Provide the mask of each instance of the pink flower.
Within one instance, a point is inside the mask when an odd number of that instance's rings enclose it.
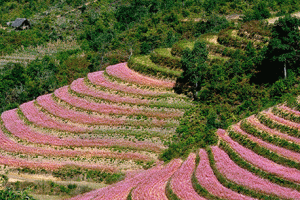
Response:
[[[104,71],[98,71],[100,72],[96,72],[90,73],[88,74],[88,78],[93,84],[98,85],[102,87],[118,91],[135,94],[141,95],[152,96],[156,96],[164,94],[168,94],[167,93],[157,92],[152,91],[143,89],[126,86],[111,82],[104,77]]]
[[[123,106],[113,105],[102,103],[98,103],[86,100],[87,99],[77,97],[72,95],[68,92],[68,86],[63,87],[58,89],[54,92],[55,96],[73,106],[87,110],[101,113],[106,114],[128,115],[142,115],[150,117],[170,118],[174,117],[178,117],[182,115],[180,112],[162,112],[154,111],[148,110],[150,111],[145,111],[141,109],[134,108]]]
[[[278,123],[288,126],[293,128],[300,129],[300,124],[290,121],[284,119],[273,114],[272,112],[268,111],[263,111],[262,113],[264,114],[269,118]],[[288,108],[286,107],[281,107],[285,110],[288,110]],[[291,111],[290,109],[289,111]]]
[[[247,136],[247,138],[251,140],[256,143],[257,143],[261,146],[270,150],[284,157],[294,160],[298,162],[300,162],[300,154],[277,146],[266,142],[251,135],[242,130],[239,125],[241,124],[239,123],[237,124],[232,126],[233,130],[242,135]]]
[[[130,147],[138,149],[146,149],[157,152],[161,151],[162,147],[156,144],[147,142],[135,142],[119,139],[96,139],[92,140],[84,139],[76,139],[70,138],[62,139],[57,137],[53,135],[49,135],[34,131],[28,126],[24,124],[24,122],[18,117],[16,108],[12,110],[5,111],[1,116],[5,126],[13,135],[21,139],[29,141],[33,143],[45,144],[59,146],[74,146],[79,147],[77,146],[90,147],[110,147],[114,146],[125,147]]]
[[[199,194],[195,192],[194,187],[193,189],[191,178],[195,168],[195,161],[196,155],[192,153],[182,165],[174,174],[171,179],[171,185],[172,191],[176,194],[178,198],[185,200],[204,200],[205,198],[199,196]]]
[[[168,180],[173,174],[180,166],[182,162],[180,159],[174,159],[167,165],[161,170],[153,175],[146,179],[135,188],[132,192],[132,199],[137,200],[143,199],[152,200],[168,200],[168,199],[165,193],[165,188]]]
[[[55,129],[72,132],[86,132],[90,130],[88,129],[82,128],[77,126],[71,125],[65,123],[61,123],[49,117],[39,110],[38,110],[34,104],[34,101],[30,101],[30,102],[22,104],[20,107],[20,108],[22,112],[29,121],[39,126]]]
[[[242,185],[254,190],[269,194],[275,195],[283,198],[292,199],[300,199],[300,194],[297,190],[280,186],[269,181],[261,178],[242,168],[235,164],[223,150],[216,146],[213,146],[212,149],[217,169],[228,179],[236,183],[237,184]]]
[[[172,88],[175,86],[175,82],[161,80],[148,77],[140,74],[132,70],[127,67],[127,63],[121,63],[119,64],[110,66],[106,68],[106,72],[110,75],[118,78],[122,80],[139,84],[144,85],[155,87],[159,87]]]
[[[262,170],[272,174],[275,174],[288,180],[300,183],[300,171],[294,168],[291,168],[280,165],[268,159],[261,156],[246,148],[234,141],[228,136],[224,130],[218,129],[217,134],[225,141],[226,141],[229,146],[235,151],[244,159],[248,162],[261,169]]]
[[[86,113],[76,111],[68,109],[58,104],[52,99],[51,94],[47,94],[49,95],[44,95],[37,98],[37,101],[39,105],[40,105],[49,112],[54,115],[71,121],[76,123],[91,124],[97,124],[116,125],[120,125],[125,124],[125,120],[119,119],[105,118],[93,116]]]
[[[40,169],[44,169],[52,171],[60,168],[65,167],[72,165],[75,166],[80,167],[97,170],[104,171],[112,173],[117,172],[117,168],[109,166],[105,166],[97,164],[91,164],[87,165],[79,164],[72,162],[59,162],[61,163],[53,162],[41,162],[29,161],[24,159],[20,159],[14,158],[8,156],[4,156],[0,155],[0,164],[2,165],[6,165],[19,168],[19,167],[23,168]]]
[[[196,170],[196,176],[198,181],[200,185],[206,189],[211,194],[221,198],[236,200],[240,200],[253,199],[253,198],[240,194],[229,189],[225,187],[219,182],[214,174],[213,170],[211,169],[207,153],[204,149],[200,149],[199,155],[200,157],[200,161],[198,166]]]
[[[280,132],[270,128],[260,123],[258,119],[257,119],[253,116],[251,116],[247,118],[247,120],[250,124],[255,126],[257,128],[270,134],[270,135],[274,135],[286,140],[296,143],[300,144],[300,139],[286,134]]]
[[[112,186],[107,187],[103,190],[99,189],[101,190],[95,192],[91,192],[91,193],[86,195],[83,199],[105,200],[113,199],[116,200],[126,200],[131,190],[132,189],[137,186],[142,182],[146,180],[150,177],[157,173],[161,170],[161,166],[159,165],[157,166],[152,168],[148,170],[142,172],[131,178],[128,178]],[[71,199],[74,200],[76,199]]]
[[[145,99],[141,99],[128,97],[122,97],[118,95],[112,94],[102,91],[93,89],[85,85],[83,77],[72,82],[71,86],[70,87],[72,90],[78,93],[94,97],[102,99],[106,101],[109,101],[117,103],[123,103],[136,104],[145,105],[149,104],[149,101]]]

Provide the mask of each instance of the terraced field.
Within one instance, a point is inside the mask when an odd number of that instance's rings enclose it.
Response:
[[[46,94],[33,101],[22,104],[19,108],[3,112],[1,116],[0,142],[1,140],[0,155],[1,172],[6,173],[11,181],[19,180],[29,172],[38,174],[42,180],[52,179],[56,181],[85,181],[87,186],[94,182],[106,182],[102,186],[92,187],[97,189],[71,198],[72,200],[91,199],[187,199],[300,199],[300,111],[298,106],[279,105],[247,118],[225,130],[219,129],[217,133],[219,140],[218,145],[199,150],[190,154],[186,160],[178,159],[165,163],[158,160],[158,156],[167,146],[185,110],[193,105],[188,98],[173,92],[176,78],[181,74],[180,57],[184,48],[192,48],[195,41],[185,41],[170,49],[157,49],[148,56],[133,56],[129,62],[110,66],[104,71],[90,73],[87,77],[77,79],[69,85],[58,89],[53,94]],[[202,38],[208,41],[208,48],[210,52],[209,62],[225,62],[238,50],[243,55],[244,44],[251,41],[240,32],[229,30],[230,38],[236,44],[225,43],[219,35],[207,35]],[[258,46],[264,46],[269,38],[265,37],[265,41],[258,41]],[[112,178],[116,174],[116,179]]]
[[[39,97],[33,101],[22,104],[19,108],[2,113],[1,118],[0,140],[2,145],[0,149],[1,155],[0,161],[1,167],[8,174],[26,169],[45,176],[52,176],[64,170],[78,169],[81,173],[104,173],[121,175],[131,171],[139,171],[157,164],[159,153],[166,148],[166,142],[170,140],[178,124],[178,120],[184,113],[183,109],[192,106],[191,101],[184,96],[178,95],[171,91],[175,81],[150,78],[128,68],[126,63],[119,64],[107,67],[106,71],[90,73],[86,78],[77,79],[70,85],[58,89],[52,94],[47,94]]]
[[[286,105],[277,105],[245,119],[231,126],[226,130],[219,129],[216,133],[219,138],[218,144],[190,154],[186,160],[178,159],[173,160],[166,164],[159,163],[154,167],[131,176],[116,184],[72,198],[72,200],[79,199],[181,199],[189,200],[194,199],[284,199],[300,199],[300,139],[300,112],[299,107],[290,107]],[[184,48],[193,48],[194,41],[185,41],[170,49],[157,49],[148,57],[140,56],[128,63],[128,66],[143,73],[142,68],[146,69],[144,73],[153,75],[166,76],[170,79],[174,78],[173,70],[180,68],[179,58]],[[224,63],[238,48],[243,55],[243,44],[251,40],[242,33],[230,30],[231,39],[240,43],[232,47],[229,43],[222,43],[218,35],[209,35],[202,39],[207,39],[210,52],[210,63],[215,58]],[[263,47],[269,39],[263,36],[264,40],[256,43]],[[108,69],[106,73],[112,73]],[[145,84],[141,80],[139,84]],[[163,65],[166,69],[162,69]]]
[[[63,51],[70,50],[80,49],[80,47],[76,42],[75,40],[65,42],[63,41],[58,40],[55,42],[51,41],[44,45],[42,45],[35,47],[30,46],[26,48],[22,48],[18,50],[17,49],[15,53],[8,55],[4,55],[0,56],[0,69],[5,65],[10,62],[15,63],[21,63],[25,65],[38,58],[42,58],[46,55],[53,55]]]
[[[217,146],[212,146],[206,149],[200,149],[196,154],[192,152],[185,161],[178,159],[173,160],[165,166],[159,164],[155,167],[124,180],[114,185],[94,191],[71,199],[187,199],[296,199],[300,199],[300,190],[299,139],[300,124],[299,123],[300,111],[283,105],[279,105],[271,109],[267,110],[255,115],[249,117],[237,124],[233,125],[227,130],[220,129],[217,131],[220,141]]]

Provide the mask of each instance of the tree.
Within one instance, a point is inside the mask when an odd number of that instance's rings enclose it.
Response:
[[[192,92],[194,99],[197,99],[197,92],[201,89],[202,85],[202,73],[205,68],[207,68],[207,64],[206,62],[208,55],[208,51],[206,47],[206,43],[203,41],[199,41],[195,43],[193,50],[191,50],[188,48],[184,50],[181,62],[182,62],[182,66],[183,72],[181,76],[178,81],[187,85],[187,92]]]
[[[265,19],[270,17],[271,15],[267,7],[267,4],[264,2],[262,1],[257,4],[256,5],[253,9],[254,10],[248,10],[250,11],[246,12],[244,18],[243,16],[243,21],[245,22],[253,20],[260,20]]]
[[[270,41],[267,49],[266,58],[271,60],[271,62],[275,62],[276,66],[283,69],[284,77],[285,79],[287,76],[287,69],[291,69],[293,70],[297,67],[296,64],[300,57],[300,35],[298,27],[300,26],[300,20],[289,15],[281,19],[280,17],[278,21],[276,21],[272,31],[272,37]]]

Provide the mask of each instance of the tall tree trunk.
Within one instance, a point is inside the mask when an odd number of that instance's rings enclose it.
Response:
[[[287,75],[286,66],[286,62],[284,65],[284,77],[286,80]]]
[[[197,89],[198,87],[198,82],[196,82],[196,90],[194,94],[194,99],[197,99],[198,93]]]

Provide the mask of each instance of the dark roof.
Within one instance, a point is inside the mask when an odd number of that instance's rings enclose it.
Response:
[[[17,18],[11,25],[11,26],[17,28],[15,27],[19,27],[26,21],[28,20],[25,18]]]

